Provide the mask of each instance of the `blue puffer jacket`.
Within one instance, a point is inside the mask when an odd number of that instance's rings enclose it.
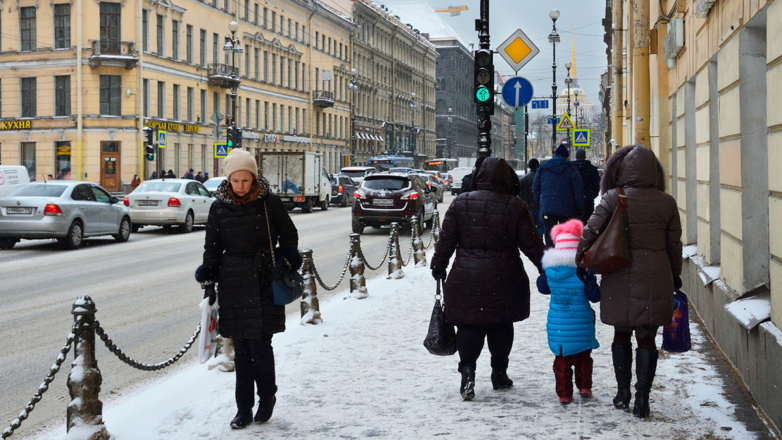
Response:
[[[533,181],[533,194],[540,207],[540,212],[544,215],[552,215],[572,218],[577,216],[579,210],[584,210],[584,191],[580,175],[572,163],[560,157],[555,157],[539,167]]]
[[[575,250],[564,250],[548,249],[545,254],[542,261],[545,272],[538,280],[538,286],[541,293],[551,294],[547,322],[547,332],[549,347],[555,355],[567,356],[598,348],[599,344],[595,336],[595,314],[590,306],[584,289],[589,289],[591,294],[600,289],[593,274],[587,278],[586,286],[576,275]]]

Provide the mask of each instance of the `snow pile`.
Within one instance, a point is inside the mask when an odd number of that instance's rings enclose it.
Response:
[[[567,438],[755,438],[735,416],[735,407],[723,396],[724,381],[706,359],[710,348],[701,330],[692,324],[693,351],[682,354],[663,354],[651,398],[652,418],[644,423],[612,406],[615,384],[610,351],[613,328],[598,323],[597,335],[602,347],[594,352],[594,398],[582,399],[577,396],[572,404],[564,406],[558,402],[552,368],[553,357],[547,346],[545,332],[548,298],[533,289],[531,318],[515,325],[515,343],[508,372],[516,385],[504,393],[492,390],[490,379],[490,356],[486,348],[478,362],[475,401],[463,402],[459,394],[458,355],[447,357],[431,356],[423,346],[433,305],[436,285],[428,269],[409,269],[403,279],[374,278],[368,281],[368,296],[360,301],[339,294],[321,303],[323,324],[302,326],[297,315],[289,316],[286,333],[274,336],[278,386],[277,403],[273,418],[265,425],[252,425],[240,434],[231,431],[228,424],[236,412],[234,400],[234,374],[210,370],[193,360],[192,367],[155,383],[147,389],[116,402],[105,396],[104,421],[116,440],[222,438],[350,438],[383,437],[397,439],[440,438],[448,439]],[[63,438],[62,428],[40,438]],[[525,266],[535,271],[527,260]]]
[[[771,302],[768,294],[763,296],[751,297],[737,300],[724,306],[724,307],[733,317],[737,319],[740,324],[748,330],[750,330],[762,322],[770,318],[771,312]]]

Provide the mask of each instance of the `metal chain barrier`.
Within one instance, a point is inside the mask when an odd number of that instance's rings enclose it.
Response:
[[[408,251],[408,255],[405,261],[401,262],[402,266],[405,267],[409,264],[412,258],[414,246],[413,240],[414,232],[412,232],[412,227],[411,229],[411,241],[410,246]]]
[[[34,410],[36,404],[42,400],[43,395],[48,389],[49,385],[54,379],[62,364],[65,360],[72,347],[73,343],[76,339],[76,332],[81,323],[81,319],[79,319],[73,324],[71,332],[67,337],[65,345],[61,348],[60,353],[51,367],[49,373],[44,379],[43,383],[39,386],[38,390],[20,413],[16,419],[11,422],[10,427],[6,428],[2,433],[3,440],[13,435],[15,430],[19,428],[23,422],[28,418],[30,412]]]
[[[363,250],[359,249],[360,257],[368,268],[373,271],[377,270],[381,268],[385,262],[390,252],[391,245],[393,240],[393,236],[389,236],[387,247],[384,254],[383,258],[379,264],[374,267],[368,261],[364,255]]]
[[[332,291],[336,289],[340,284],[343,280],[347,272],[353,251],[352,246],[351,246],[348,251],[346,258],[345,264],[343,268],[342,272],[339,278],[335,284],[331,286],[326,285],[322,279],[315,265],[313,259],[312,265],[315,276],[318,283],[321,287],[327,291]]]
[[[176,355],[163,362],[156,364],[147,364],[141,363],[131,358],[124,353],[116,345],[106,333],[100,324],[96,319],[96,333],[104,343],[107,349],[125,363],[134,368],[145,371],[154,371],[162,369],[171,365],[179,360],[193,345],[201,330],[201,325],[199,324],[190,339],[179,351]]]
[[[430,239],[427,245],[424,246],[424,249],[429,249],[431,245],[432,245],[434,241],[434,237],[435,233],[433,228],[431,231],[430,229]]]

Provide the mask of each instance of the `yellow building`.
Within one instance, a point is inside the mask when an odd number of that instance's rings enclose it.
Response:
[[[141,128],[145,125],[167,130],[167,149],[160,155],[162,168],[180,176],[191,168],[218,176],[221,163],[214,158],[213,144],[224,138],[224,118],[231,113],[231,74],[236,71],[241,79],[237,94],[237,126],[244,128],[244,148],[257,152],[305,150],[323,153],[325,167],[334,172],[349,144],[350,96],[347,89],[351,67],[350,35],[357,28],[349,19],[320,4],[295,1],[280,3],[246,1],[169,1],[77,2],[24,0],[6,5],[1,15],[0,64],[0,164],[24,164],[37,181],[46,177],[80,179],[98,182],[111,191],[119,191],[136,173],[146,177],[154,170],[155,162],[144,161]],[[241,54],[223,50],[232,20],[239,24],[235,37],[243,48]]]

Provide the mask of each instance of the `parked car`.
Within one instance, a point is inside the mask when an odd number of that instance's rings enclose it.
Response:
[[[19,186],[0,200],[0,249],[12,249],[20,239],[57,239],[65,249],[76,249],[81,246],[84,238],[106,235],[112,235],[118,243],[128,241],[132,226],[128,209],[120,204],[117,198],[113,197],[98,184],[79,181],[58,181],[29,182]]]
[[[444,186],[435,176],[430,173],[424,174],[417,174],[424,182],[431,191],[438,203],[442,203],[444,200]]]
[[[453,180],[452,174],[449,170],[449,172],[445,173],[443,177],[442,181],[444,188],[445,191],[450,191],[452,186]]]
[[[347,207],[353,201],[355,193],[359,186],[350,178],[346,176],[338,175],[332,179],[332,183],[331,204],[338,204],[343,207]]]
[[[0,198],[4,197],[14,189],[23,184],[29,183],[30,179],[26,167],[22,166],[0,166]]]
[[[453,180],[451,186],[451,194],[454,195],[461,193],[462,189],[462,181],[464,177],[472,172],[472,167],[457,167],[452,170],[451,173]]]
[[[157,179],[144,182],[134,191],[124,198],[124,203],[129,209],[131,219],[133,223],[133,232],[137,232],[139,228],[149,225],[156,225],[169,228],[173,225],[178,225],[181,232],[191,233],[195,224],[205,224],[208,218],[210,208],[214,198],[210,196],[209,191],[201,183],[187,179],[168,179],[162,180]]]
[[[412,174],[375,174],[365,178],[360,188],[356,191],[352,211],[352,231],[361,234],[366,226],[377,228],[397,222],[404,227],[411,227],[411,218],[417,218],[420,232],[426,227],[431,228],[433,220],[433,213],[436,207],[436,201],[434,195],[420,177]]]
[[[347,176],[354,180],[355,183],[359,185],[363,182],[364,178],[368,176],[377,172],[377,168],[366,166],[359,166],[355,167],[345,167],[340,170],[340,174]]]
[[[227,177],[216,177],[209,180],[203,183],[204,187],[208,190],[210,197],[215,197],[215,192],[219,186],[223,181],[227,180]]]

